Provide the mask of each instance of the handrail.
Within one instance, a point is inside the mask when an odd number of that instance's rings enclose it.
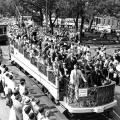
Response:
[[[38,63],[38,70],[46,76],[47,76],[47,66],[42,64],[39,62]]]
[[[115,82],[112,82],[111,84],[98,87],[84,88],[79,88],[78,90],[78,94],[80,95],[80,93],[80,91],[83,96],[80,96],[78,97],[77,101],[76,98],[75,93],[74,86],[68,85],[67,96],[67,103],[72,106],[76,107],[80,106],[78,107],[94,107],[104,105],[109,103],[113,101],[114,100],[114,96]]]
[[[30,53],[25,50],[27,49],[23,48],[25,47],[19,46],[17,42],[14,42],[14,45],[12,41],[12,45],[13,44],[16,49],[18,49],[21,54],[23,54],[26,59],[30,60],[31,64],[37,67],[39,71],[47,77],[49,78],[47,79],[55,85],[56,85],[56,77],[54,73],[54,71],[47,70],[47,66],[38,61],[36,57],[35,59],[35,56],[30,57]],[[14,54],[14,49],[15,48],[11,47],[11,53]]]
[[[53,83],[54,85],[56,81],[55,80],[56,77],[53,70],[48,70],[48,77],[49,81]]]

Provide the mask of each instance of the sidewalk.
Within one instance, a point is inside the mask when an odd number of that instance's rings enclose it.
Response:
[[[0,99],[0,120],[8,120],[9,118],[9,111],[10,111],[9,107],[6,106],[6,100],[4,99]]]

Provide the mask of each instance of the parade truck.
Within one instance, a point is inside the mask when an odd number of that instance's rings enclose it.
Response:
[[[115,82],[112,81],[110,84],[101,86],[92,87],[78,88],[78,92],[79,96],[78,95],[78,100],[75,100],[75,92],[73,87],[69,84],[69,79],[65,81],[68,81],[65,85],[66,86],[65,89],[61,89],[59,78],[60,77],[56,75],[53,70],[48,70],[46,65],[44,65],[41,61],[37,61],[36,57],[34,56],[30,57],[30,53],[28,52],[14,40],[13,39],[10,43],[10,47],[11,61],[12,64],[17,65],[17,66],[20,70],[24,70],[25,72],[26,73],[33,77],[34,79],[40,83],[43,88],[43,92],[47,92],[48,97],[55,101],[55,103],[60,103],[60,104],[65,111],[66,109],[69,113],[73,114],[78,113],[84,114],[82,113],[102,113],[113,108],[116,104],[117,106],[117,102],[114,97],[115,89]]]

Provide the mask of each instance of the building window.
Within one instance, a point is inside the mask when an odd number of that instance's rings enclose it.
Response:
[[[105,23],[106,19],[103,19],[103,25],[105,25]]]
[[[110,19],[108,19],[108,25],[110,25]]]
[[[4,29],[4,34],[6,34],[7,30],[5,26]]]
[[[112,19],[112,22],[111,24],[113,27],[114,23],[114,19]]]

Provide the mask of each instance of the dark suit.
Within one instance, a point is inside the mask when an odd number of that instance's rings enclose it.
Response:
[[[74,56],[72,59],[70,57],[65,60],[66,66],[68,70],[69,75],[71,72],[71,70],[75,69],[74,68],[74,66],[77,62],[77,60]]]
[[[67,90],[66,88],[68,83],[67,84],[68,80],[67,82],[68,78],[66,75],[68,74],[68,71],[65,67],[64,69],[62,65],[59,66],[59,71],[61,74],[62,75],[60,80],[60,84],[58,85],[60,85],[60,89]]]
[[[85,65],[85,71],[86,75],[90,74],[94,69],[93,65],[89,64]]]
[[[66,55],[64,54],[59,53],[58,56],[59,62],[60,60],[64,61],[66,57]]]
[[[91,65],[87,64],[86,66],[85,64],[85,70],[84,68],[86,77],[88,84],[88,86],[91,87],[93,86],[93,81],[92,83],[91,76],[92,72],[94,69],[93,65]]]
[[[102,84],[102,80],[105,79],[105,78],[100,70],[96,71],[93,71],[91,74],[91,81],[93,85],[101,86]]]

